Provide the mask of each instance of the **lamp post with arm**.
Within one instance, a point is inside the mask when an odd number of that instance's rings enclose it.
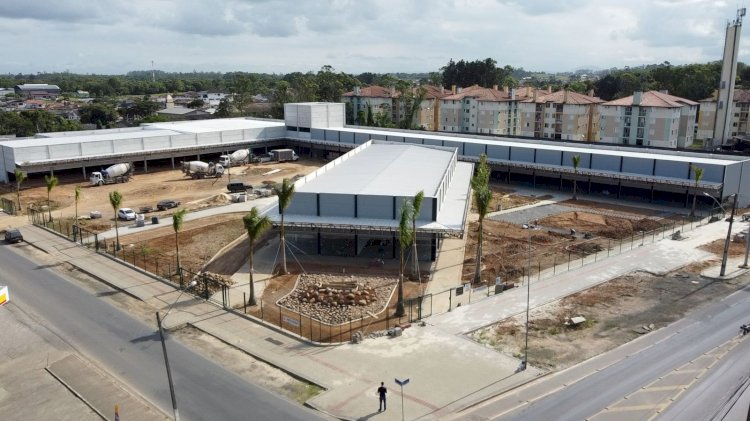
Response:
[[[731,234],[734,216],[737,204],[738,194],[733,194],[734,198],[730,216],[728,229],[723,251],[722,262],[719,276],[721,277],[725,276],[726,272],[727,259],[728,259],[729,246],[731,238]]]
[[[179,421],[179,414],[177,406],[175,391],[165,342],[165,337],[163,329],[163,323],[174,305],[175,305],[183,293],[188,289],[197,285],[197,281],[193,280],[183,289],[172,304],[167,309],[167,310],[162,318],[157,310],[156,314],[156,318],[160,336],[160,339],[164,357],[172,404],[173,408],[174,420]]]

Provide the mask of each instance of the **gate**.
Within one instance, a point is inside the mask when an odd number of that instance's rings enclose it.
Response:
[[[432,294],[428,294],[405,300],[404,302],[406,313],[410,322],[415,322],[432,315]]]

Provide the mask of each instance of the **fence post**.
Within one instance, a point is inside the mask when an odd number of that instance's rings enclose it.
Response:
[[[608,243],[607,254],[608,258],[610,255],[611,243],[611,239],[608,239]]]
[[[247,314],[246,308],[247,310],[247,305],[246,292],[243,292],[243,304],[244,314]]]
[[[261,319],[264,320],[263,313],[264,315],[263,310],[263,301],[261,298],[260,303]]]
[[[300,310],[299,315],[299,333],[301,339],[303,337],[302,332],[302,314]]]
[[[99,253],[99,247],[98,234],[96,233],[94,234],[95,246],[95,252]]]
[[[556,273],[556,252],[553,256],[553,277]]]
[[[452,294],[453,288],[449,289],[449,305],[448,312],[452,311],[451,310],[452,304]]]
[[[570,251],[569,251],[568,267],[568,272],[570,269],[571,253]]]
[[[539,261],[538,264],[538,280],[542,279],[541,278],[541,261]],[[489,289],[489,286],[488,287]]]

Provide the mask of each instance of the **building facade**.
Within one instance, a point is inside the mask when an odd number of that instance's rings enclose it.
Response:
[[[750,90],[738,89],[734,90],[732,109],[733,111],[729,127],[732,129],[728,132],[730,138],[747,135],[749,126],[748,117],[750,113]],[[717,115],[717,102],[716,95],[712,97],[699,101],[700,105],[698,116],[697,139],[704,141],[708,139],[713,139]]]
[[[605,102],[593,96],[593,91],[589,96],[567,90],[563,90],[548,94],[537,95],[522,101],[520,105],[521,115],[521,123],[520,136],[560,140],[591,141],[597,141],[599,137],[598,129],[599,119],[599,109],[598,104]]]
[[[521,135],[520,102],[533,96],[534,92],[540,92],[530,87],[515,89],[510,89],[506,87],[500,90],[495,86],[491,88],[485,88],[476,85],[466,88],[460,89],[455,93],[442,98],[440,106],[440,131],[460,133],[470,133],[504,135]]]
[[[41,84],[22,84],[14,86],[14,92],[24,98],[33,99],[55,99],[61,93],[60,89],[57,85]]]
[[[642,92],[638,91],[631,96],[600,104],[599,136],[600,142],[625,145],[648,146],[671,148],[684,148],[693,144],[694,130],[697,113],[698,103],[690,100],[670,95],[664,91],[654,91]]]
[[[407,111],[407,105],[405,99],[399,91],[394,88],[390,88],[375,85],[367,87],[355,87],[353,91],[343,94],[341,101],[348,105],[351,115],[346,119],[349,123],[357,125],[365,125],[369,106],[375,120],[377,114],[384,114],[389,118],[389,123],[396,124],[405,118]],[[424,95],[411,121],[411,126],[423,130],[433,131],[437,129],[440,104],[439,99],[450,94],[444,88],[427,85],[412,88],[412,97],[416,98],[420,97],[420,89],[424,89]]]

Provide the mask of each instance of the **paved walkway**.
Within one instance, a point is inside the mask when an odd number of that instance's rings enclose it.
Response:
[[[342,419],[398,419],[400,396],[393,379],[409,378],[412,382],[403,390],[406,419],[436,419],[497,394],[543,373],[531,367],[518,375],[514,373],[519,361],[470,341],[462,334],[526,310],[526,288],[518,288],[428,319],[426,325],[406,329],[401,337],[366,339],[363,343],[328,347],[310,346],[295,337],[264,326],[240,314],[235,314],[182,294],[166,323],[171,328],[188,323],[288,372],[325,387],[327,391],[306,402],[311,406]],[[634,248],[617,256],[599,260],[557,276],[531,282],[531,305],[535,307],[569,294],[635,270],[659,273],[668,271],[711,256],[695,247],[726,235],[726,222],[719,222],[695,228],[682,242],[666,239]],[[24,227],[23,231],[27,241],[107,283],[155,306],[163,309],[180,295],[173,287],[135,269],[72,244],[54,234],[38,228]],[[376,387],[384,380],[390,391],[389,411],[377,414]],[[735,232],[746,229],[746,224],[735,223]]]

